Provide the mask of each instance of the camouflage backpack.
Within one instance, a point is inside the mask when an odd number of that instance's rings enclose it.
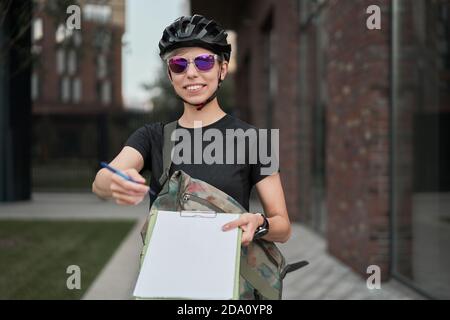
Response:
[[[177,121],[164,125],[163,167],[164,171],[160,179],[162,189],[158,196],[151,206],[149,217],[141,232],[144,244],[140,259],[142,264],[149,240],[147,229],[150,221],[156,217],[155,213],[160,210],[169,211],[195,210],[228,213],[243,213],[248,212],[236,200],[220,190],[205,182],[191,177],[182,171],[175,171],[170,178],[169,173],[171,162],[171,153],[174,143],[170,138],[176,127]],[[282,281],[287,273],[298,269],[308,264],[309,262],[303,261],[287,265],[282,254],[274,243],[261,239],[253,240],[247,247],[241,247],[239,294],[239,299],[269,299],[274,300],[282,298]]]

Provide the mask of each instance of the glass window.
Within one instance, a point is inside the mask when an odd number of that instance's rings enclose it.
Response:
[[[75,78],[73,81],[73,102],[75,103],[79,103],[81,100],[82,91],[81,80],[80,78]]]
[[[80,31],[76,31],[75,33],[74,31],[73,37],[74,45],[77,47],[81,46],[82,42],[82,33]]]
[[[65,53],[64,49],[60,48],[56,51],[56,59],[57,73],[59,74],[63,74],[65,71],[66,60]]]
[[[57,44],[61,44],[62,43],[67,39],[71,37],[73,33],[73,30],[69,29],[68,29],[62,24],[60,24],[57,29],[55,33],[55,40]]]
[[[327,0],[298,0],[298,8],[299,12],[300,22],[301,25],[305,25],[309,23],[319,14],[320,14],[321,9],[326,5]]]
[[[301,31],[299,37],[299,122],[299,131],[300,139],[305,142],[299,147],[300,158],[299,165],[300,178],[299,187],[300,210],[302,214],[302,220],[316,231],[325,235],[327,230],[326,181],[326,135],[326,114],[328,81],[327,80],[327,62],[326,55],[328,47],[325,10],[320,10],[325,1],[299,0],[299,14]]]
[[[68,71],[69,75],[73,75],[76,73],[77,67],[77,54],[75,50],[70,50],[68,54]]]
[[[69,77],[63,77],[61,83],[61,98],[62,102],[66,103],[70,101],[71,95],[70,96],[71,90],[71,82]]]
[[[450,299],[450,171],[450,159],[450,69],[448,51],[450,40],[449,2],[434,0],[419,0],[415,1],[394,1],[393,66],[393,130],[392,135],[393,153],[392,158],[393,186],[393,273],[400,278],[432,297],[443,299]]]
[[[83,8],[83,14],[84,18],[88,21],[93,21],[102,23],[106,23],[109,22],[112,16],[112,8],[108,5],[90,4],[86,4]]]
[[[95,32],[94,34],[93,45],[98,49],[103,52],[107,52],[111,47],[112,41],[112,33],[108,30],[104,28],[98,28]]]
[[[32,29],[33,41],[38,41],[42,39],[43,37],[43,22],[42,18],[36,18],[33,22]]]
[[[111,102],[112,98],[111,93],[112,95],[111,85],[110,81],[104,81],[102,82],[101,93],[101,100],[102,104],[107,105],[109,105]]]
[[[105,55],[103,54],[101,54],[97,56],[97,75],[98,79],[104,79],[107,75],[107,60]]]
[[[55,39],[56,43],[62,43],[64,41],[65,35],[65,29],[63,25],[61,25],[63,24],[59,25],[56,31],[55,35]]]
[[[33,72],[31,78],[31,97],[33,101],[36,101],[39,97],[39,78],[37,72]]]

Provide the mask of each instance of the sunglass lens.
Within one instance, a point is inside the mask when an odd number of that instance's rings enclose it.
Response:
[[[213,55],[202,55],[195,58],[194,62],[198,69],[202,71],[206,71],[211,70],[214,66],[215,60]]]
[[[174,58],[169,60],[169,67],[172,72],[176,73],[180,73],[184,72],[187,67],[188,63],[188,62],[186,59],[182,58]]]

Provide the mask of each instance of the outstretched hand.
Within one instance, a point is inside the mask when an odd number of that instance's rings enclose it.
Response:
[[[145,185],[145,178],[140,175],[136,169],[122,170],[126,174],[138,183],[132,182],[125,179],[117,174],[113,174],[111,178],[111,183],[110,188],[112,192],[112,196],[115,200],[117,204],[124,205],[136,205],[143,201],[149,190],[149,186]]]

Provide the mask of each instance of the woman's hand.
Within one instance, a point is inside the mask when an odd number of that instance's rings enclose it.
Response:
[[[264,223],[264,220],[260,214],[248,213],[244,213],[246,214],[242,214],[240,218],[229,223],[224,225],[222,228],[223,231],[228,231],[233,229],[239,227],[243,230],[242,237],[242,245],[247,246],[253,239],[254,234],[256,229]]]
[[[138,183],[131,182],[125,179],[118,175],[112,174],[110,187],[112,194],[112,196],[115,200],[117,204],[124,205],[136,205],[140,203],[144,199],[147,194],[149,190],[149,186],[144,185],[146,180],[140,175],[136,169],[128,169],[122,171]]]

